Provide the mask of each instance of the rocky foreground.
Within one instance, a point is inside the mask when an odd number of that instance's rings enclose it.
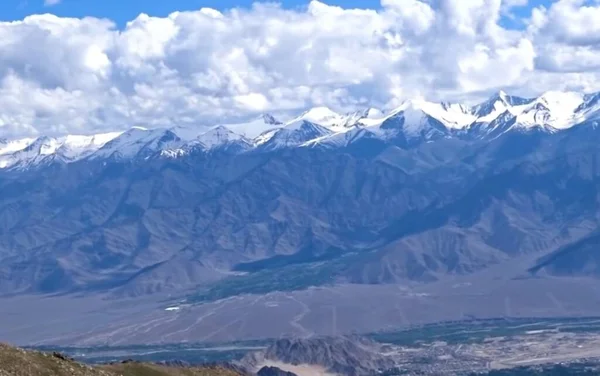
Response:
[[[184,362],[146,363],[129,360],[100,365],[91,365],[80,363],[62,353],[31,351],[0,344],[0,376],[141,376],[272,376],[337,375],[360,376],[380,374],[382,370],[392,369],[395,365],[392,359],[382,354],[382,345],[366,339],[357,337],[340,337],[322,338],[316,337],[309,339],[283,339],[276,341],[264,350],[248,353],[242,360],[216,365],[191,366]]]
[[[97,366],[84,365],[57,353],[47,353],[28,351],[6,345],[0,344],[0,376],[239,376],[244,374],[237,371],[217,366],[189,367],[175,367],[134,362],[126,362]]]

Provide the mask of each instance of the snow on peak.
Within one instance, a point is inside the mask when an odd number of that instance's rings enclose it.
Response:
[[[548,91],[543,94],[538,98],[537,102],[545,104],[552,111],[557,113],[568,114],[573,114],[578,107],[584,102],[584,95],[580,93],[572,92]]]
[[[119,136],[121,132],[108,133],[93,135],[68,135],[63,137],[55,138],[43,136],[38,138],[30,138],[8,141],[0,144],[0,168],[4,168],[16,166],[27,166],[43,161],[46,157],[55,156],[61,160],[68,161],[76,160],[92,154],[109,141]]]
[[[326,107],[321,106],[312,108],[300,115],[297,120],[305,120],[317,124],[324,126],[331,126],[335,125],[340,122],[343,118],[341,115]]]
[[[339,132],[318,137],[301,145],[303,147],[324,147],[328,148],[345,147],[362,139],[369,138],[376,138],[381,135],[381,131],[376,127],[371,127],[367,126],[363,127],[359,126],[354,126],[346,132]]]
[[[379,119],[383,117],[384,115],[382,111],[380,109],[374,108],[370,107],[372,108],[369,108],[364,111],[363,118],[374,119]]]
[[[165,147],[160,148],[160,155],[169,158],[176,158],[184,156],[195,150],[199,149],[203,151],[211,151],[216,149],[232,147],[239,151],[251,148],[251,142],[243,136],[232,131],[224,125],[218,125],[201,134],[196,138],[190,141],[164,145]]]
[[[203,133],[207,128],[207,126],[175,126],[168,129],[175,134],[182,140],[187,141],[191,141],[199,137],[199,135]]]
[[[54,154],[61,145],[60,141],[58,139],[44,136],[38,138],[31,144],[25,149],[39,155],[43,156],[47,155]]]
[[[110,157],[131,158],[137,156],[142,152],[149,153],[156,152],[165,148],[174,147],[181,145],[181,139],[172,131],[164,128],[148,129],[141,127],[133,127],[119,135],[105,144],[90,157],[95,158]]]
[[[285,125],[282,129],[282,130],[291,131],[300,131],[304,128],[309,128],[318,124],[305,120],[293,120]]]
[[[531,100],[524,98],[508,95],[504,90],[500,90],[490,98],[487,102],[494,103],[499,102],[508,107],[511,106],[523,105],[524,104],[531,101]]]
[[[305,121],[325,127],[334,132],[345,132],[351,127],[357,124],[360,120],[365,118],[363,112],[359,111],[344,115],[337,113],[326,107],[315,107],[310,109],[291,121],[290,123],[293,123],[301,121]]]
[[[242,142],[249,145],[249,141],[242,135],[236,133],[224,126],[217,126],[199,136],[197,140],[207,149],[212,149],[229,143],[236,142]]]
[[[250,139],[255,138],[267,131],[277,128],[281,128],[282,123],[270,114],[264,114],[260,116],[247,122],[238,123],[230,124],[224,124],[223,126],[232,131],[238,134]]]
[[[583,103],[575,110],[575,123],[581,123],[588,120],[597,120],[600,116],[600,92],[586,95],[585,94]]]
[[[0,168],[5,168],[19,166],[25,166],[37,163],[44,159],[46,157],[55,153],[60,146],[60,142],[54,138],[43,136],[32,140],[29,144],[18,144],[13,143],[13,146],[19,145],[24,147],[11,153],[3,154],[0,158]]]
[[[501,90],[492,96],[486,101],[475,106],[471,109],[471,113],[476,116],[475,122],[479,124],[489,124],[507,111],[516,115],[524,108],[523,106],[532,102],[533,100],[509,95]]]
[[[304,120],[293,120],[280,129],[266,132],[262,135],[255,139],[255,145],[260,145],[269,149],[275,149],[283,147],[299,146],[314,139],[335,133],[324,126]]]
[[[64,138],[62,144],[57,150],[60,155],[69,160],[71,160],[87,156],[93,153],[112,140],[122,134],[122,132],[112,132],[108,133],[98,134],[89,136],[83,135],[69,135]]]
[[[538,126],[556,129],[564,129],[569,128],[577,122],[576,110],[584,103],[584,95],[579,93],[569,92],[550,91],[545,93],[530,103],[520,106],[514,106],[511,110],[517,117],[517,123],[524,127],[534,127]]]
[[[35,141],[35,138],[22,138],[24,139],[8,140],[3,139],[0,143],[0,156],[10,154],[24,149],[28,146]]]
[[[341,125],[345,128],[350,128],[361,125],[368,126],[379,124],[383,121],[384,115],[382,111],[378,109],[374,108],[368,108],[363,110],[352,112],[345,115],[345,119]]]
[[[448,129],[464,129],[478,118],[471,113],[470,109],[463,105],[451,103],[434,103],[422,100],[410,100],[405,102],[393,112],[397,114],[402,112],[406,114],[404,117],[416,123],[420,122],[425,115],[433,118],[441,123]]]
[[[453,135],[452,130],[466,130],[456,134],[480,137],[497,135],[519,128],[540,127],[552,132],[600,118],[600,93],[584,95],[576,92],[549,91],[536,98],[528,99],[509,95],[501,90],[484,102],[472,107],[456,103],[434,103],[419,98],[403,102],[401,106],[385,114],[377,109],[371,108],[340,114],[326,107],[314,107],[284,124],[269,114],[263,114],[248,122],[215,126],[211,128],[201,126],[152,129],[136,126],[125,131],[90,135],[69,135],[61,137],[44,137],[10,140],[0,139],[0,168],[29,166],[48,160],[54,160],[66,163],[86,158],[118,157],[122,158],[147,157],[156,152],[169,156],[185,155],[191,148],[213,149],[222,145],[233,146],[237,153],[255,146],[273,148],[323,145],[342,146],[364,137],[374,137],[389,141],[402,134],[405,140],[416,138],[428,140]]]
[[[326,107],[316,107],[307,111],[291,122],[302,120],[325,127],[334,132],[346,132],[351,128],[358,125],[371,126],[371,125],[380,124],[384,118],[383,112],[375,108],[369,108],[362,110],[351,112],[344,115],[337,113]]]

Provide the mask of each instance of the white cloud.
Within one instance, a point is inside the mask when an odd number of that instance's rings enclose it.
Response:
[[[561,74],[572,73],[569,77],[577,77],[578,82],[587,82],[583,87],[589,89],[597,89],[594,81],[598,81],[600,69],[600,26],[597,21],[600,17],[600,6],[598,2],[593,3],[585,0],[557,0],[549,8],[539,7],[533,10],[527,34],[535,41],[538,53],[535,66],[541,71],[552,72],[557,75]],[[573,82],[565,80],[565,85],[573,85]]]
[[[325,105],[341,111],[366,106],[392,106],[407,98],[419,96],[434,100],[475,99],[503,87],[523,96],[549,89],[575,88],[596,90],[600,65],[598,20],[600,7],[581,0],[559,0],[547,9],[542,7],[534,10],[525,30],[508,30],[500,26],[508,8],[526,5],[524,0],[381,0],[381,9],[343,9],[314,0],[303,10],[287,10],[272,4],[256,4],[250,9],[219,11],[205,8],[192,12],[176,12],[162,19],[141,14],[120,30],[110,21],[93,18],[75,19],[44,15],[31,16],[19,22],[0,22],[0,134],[9,136],[72,132],[83,133],[118,129],[131,125],[162,126],[176,124],[205,124],[252,116],[265,111],[299,111],[310,106]]]

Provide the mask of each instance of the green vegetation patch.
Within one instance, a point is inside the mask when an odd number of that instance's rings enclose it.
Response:
[[[316,286],[331,285],[340,277],[347,268],[344,257],[337,260],[319,263],[290,265],[279,269],[268,269],[244,275],[230,277],[208,286],[203,290],[187,298],[189,302],[208,302],[245,294],[264,294],[276,291],[292,291],[301,290]]]
[[[529,331],[546,330],[554,330],[566,332],[581,332],[598,331],[600,323],[597,318],[551,318],[545,319],[528,318],[524,319],[505,319],[473,320],[432,324],[409,328],[403,330],[374,333],[368,336],[377,342],[389,343],[399,345],[415,345],[437,341],[442,341],[450,344],[471,343],[480,343],[490,338],[507,337],[522,335]]]

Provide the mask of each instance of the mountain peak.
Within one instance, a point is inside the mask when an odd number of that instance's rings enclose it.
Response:
[[[530,99],[509,95],[503,90],[499,90],[477,106],[448,102],[431,102],[421,98],[406,100],[398,107],[386,113],[370,106],[341,114],[325,106],[318,106],[311,108],[289,121],[282,123],[269,113],[263,113],[244,123],[228,124],[210,127],[204,124],[178,125],[168,128],[149,128],[134,125],[125,131],[83,136],[79,135],[67,135],[54,138],[43,136],[35,138],[10,140],[0,139],[0,169],[31,160],[37,161],[56,154],[64,161],[72,162],[80,159],[116,156],[120,158],[136,158],[153,154],[165,148],[172,150],[184,149],[189,145],[199,146],[203,149],[216,147],[223,144],[246,149],[267,144],[276,147],[294,147],[317,141],[312,144],[346,145],[354,133],[345,133],[368,128],[369,132],[387,142],[391,134],[403,133],[404,137],[430,141],[440,135],[447,137],[472,135],[474,140],[493,131],[542,127],[546,129],[561,130],[600,119],[600,93],[586,95],[568,91],[548,91],[536,98]]]
[[[270,130],[281,127],[283,123],[270,114],[264,113],[245,122],[226,124],[223,126],[237,134],[249,139],[253,139]]]
[[[199,136],[199,140],[208,136],[210,137],[214,136],[223,137],[233,137],[237,139],[242,138],[243,138],[243,136],[238,134],[227,127],[222,125],[218,125],[205,132]]]
[[[495,95],[495,97],[502,101],[506,103],[509,103],[509,97],[505,91],[503,90],[499,90]]]
[[[396,114],[405,113],[405,117],[407,116],[412,120],[416,121],[424,117],[431,118],[442,124],[449,129],[464,129],[477,118],[471,112],[469,108],[463,105],[454,103],[435,103],[426,101],[421,99],[415,100],[408,100],[391,113]]]
[[[347,113],[343,117],[343,121],[339,124],[345,129],[347,129],[359,126],[366,126],[379,124],[383,120],[384,116],[383,112],[376,108],[370,107],[365,109],[355,111]]]
[[[296,120],[304,120],[316,124],[323,126],[332,126],[337,125],[343,121],[343,116],[335,112],[327,107],[322,106],[318,107],[315,107],[308,110],[298,117]]]
[[[37,151],[41,155],[46,155],[54,153],[60,146],[60,142],[56,139],[51,137],[46,136],[42,136],[38,138],[26,148],[30,150]]]
[[[245,144],[248,143],[244,136],[237,133],[231,130],[227,126],[219,125],[202,134],[198,137],[198,141],[207,149],[213,149],[229,143],[241,141]]]
[[[505,91],[501,90],[494,94],[488,99],[472,108],[472,113],[479,118],[478,122],[490,122],[511,107],[516,106],[523,105],[531,101],[530,100],[514,96],[510,96]]]
[[[312,127],[316,125],[318,126],[318,123],[315,123],[308,120],[303,119],[299,120],[294,120],[288,123],[281,129],[286,130],[294,131]]]
[[[257,144],[264,148],[272,150],[284,147],[299,146],[317,138],[333,134],[334,132],[324,126],[302,119],[295,119],[279,129],[267,132],[257,138],[256,143]]]
[[[274,125],[278,125],[283,124],[273,116],[271,114],[265,113],[260,116],[260,117],[264,122],[265,124]]]
[[[567,111],[571,111],[576,108],[580,106],[584,101],[584,95],[580,93],[567,91],[564,92],[560,91],[547,91],[541,95],[538,99],[538,101],[542,102],[548,106],[552,107],[556,107],[561,110]]]
[[[323,117],[338,116],[340,115],[329,108],[324,106],[317,106],[319,107],[314,107],[308,110],[303,113],[302,117],[306,118],[315,117]]]

